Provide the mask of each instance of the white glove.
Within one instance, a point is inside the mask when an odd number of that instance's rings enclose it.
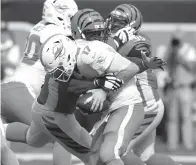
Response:
[[[117,37],[121,42],[123,44],[127,42],[133,38],[131,37],[134,37],[135,28],[134,30],[133,28],[129,26],[124,28],[123,28],[117,31],[115,35],[114,36],[115,40]]]
[[[123,80],[118,78],[114,75],[109,73],[110,74],[103,75],[94,79],[94,83],[96,87],[100,87],[106,90],[112,90],[114,91],[119,89],[123,84],[124,83]]]

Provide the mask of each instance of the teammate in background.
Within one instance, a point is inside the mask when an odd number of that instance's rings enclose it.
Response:
[[[52,37],[52,35],[56,33],[66,35],[64,36],[69,36],[70,33],[63,32],[68,28],[63,28],[56,25],[56,24],[60,24],[59,22],[55,23],[51,23],[51,21],[57,22],[59,18],[61,22],[62,20],[62,25],[64,25],[63,18],[67,18],[66,15],[57,15],[58,19],[56,19],[53,16],[50,21],[46,16],[53,10],[55,5],[62,9],[62,8],[57,1],[54,2],[58,4],[50,4],[50,1],[46,1],[44,5],[44,15],[43,20],[34,27],[29,37],[31,40],[27,41],[25,53],[27,55],[23,60],[26,72],[18,73],[18,75],[22,75],[26,73],[27,77],[31,72],[31,77],[33,73],[35,74],[31,81],[32,85],[36,91],[39,91],[41,79],[39,80],[45,73],[44,69],[39,60],[39,55],[40,47],[46,39],[50,38],[50,33]],[[26,129],[19,132],[17,128],[17,135],[9,136],[11,140],[19,142],[23,142],[35,147],[41,147],[52,140],[46,135],[45,137],[41,127],[36,127],[36,124],[40,125],[33,120],[29,130],[29,126],[25,126]],[[72,85],[69,89],[70,92],[74,92],[78,95],[90,89],[99,87],[99,83],[104,85],[110,83],[110,79],[112,76],[105,76],[100,78],[96,78],[96,86],[94,81],[89,82],[85,81],[76,81],[72,80]],[[55,153],[60,157],[59,160],[62,160],[62,158],[66,158],[66,153],[63,151]],[[43,40],[35,48],[35,41],[37,41],[37,32]],[[59,125],[63,125],[63,119],[60,118],[58,121],[60,122]],[[61,111],[65,110],[65,114],[67,109],[69,110],[69,108],[65,106],[65,109],[60,108]],[[68,165],[69,161],[70,160],[66,159],[60,163],[67,162]],[[64,98],[60,99],[61,104],[64,104]],[[59,94],[66,95],[66,91],[63,91]],[[73,93],[68,95],[74,99]],[[62,85],[61,84],[59,88],[67,88]],[[67,9],[69,11],[65,4],[64,4],[63,8]],[[35,67],[36,71],[31,70],[32,67]],[[88,143],[92,142],[85,139],[85,143],[87,141]],[[26,67],[26,63],[30,65],[29,67]],[[16,123],[21,125],[20,127],[25,124]],[[25,107],[28,108],[32,106],[30,105]],[[33,55],[33,49],[36,50]],[[42,73],[36,73],[37,70]],[[43,86],[43,91],[45,90],[45,86]],[[9,131],[9,125],[6,130]],[[47,36],[44,36],[46,32]],[[25,82],[27,84],[31,82]],[[34,116],[33,114],[33,118],[37,118]],[[62,153],[65,156],[61,156]],[[20,77],[16,75],[15,77]],[[113,80],[114,83],[115,76]],[[23,103],[19,102],[23,105],[24,107]],[[32,104],[32,101],[29,102]],[[67,32],[71,32],[70,30]],[[77,74],[77,76],[81,77]],[[16,125],[14,126],[20,126]],[[46,28],[45,26],[46,23]],[[74,109],[75,111],[75,106]],[[15,128],[17,127],[12,127]]]
[[[19,46],[15,43],[14,37],[13,37],[11,32],[7,29],[6,24],[7,23],[2,22],[1,29],[1,42],[0,46],[1,54],[1,83],[7,77],[12,75],[19,64],[20,60]],[[1,151],[1,164],[4,165],[11,165],[9,164],[19,165],[19,163],[15,155],[11,149],[10,149],[8,144],[7,143],[5,135],[5,131],[3,127],[3,124],[2,119],[4,122],[5,118],[2,118],[2,111],[1,113],[0,123],[0,127]]]
[[[101,15],[92,9],[84,9],[77,12],[72,19],[72,27],[74,36],[76,39],[80,38],[92,41],[93,40],[98,40],[102,41],[106,38],[104,38],[104,33],[105,31],[103,27],[103,18],[100,16]],[[104,150],[102,145],[101,155],[102,161],[106,162],[107,163],[113,163],[117,161],[119,164],[120,162],[121,161],[114,158],[113,158],[114,160],[110,162],[105,159],[109,159],[108,158],[108,154],[111,154],[109,157],[113,155],[112,154],[112,152],[110,152],[110,148],[115,141],[109,140],[111,141],[107,143],[111,144],[108,147],[108,145],[104,143],[104,144],[106,147]],[[130,96],[132,94],[129,94],[128,99]],[[132,91],[134,91],[134,88],[132,88]],[[109,135],[110,133],[110,129],[108,133]],[[105,131],[108,129],[107,126]],[[86,22],[84,23],[82,25],[82,22]],[[119,149],[121,147],[120,145]],[[108,150],[109,152],[107,152]],[[116,154],[118,154],[117,152]],[[105,160],[103,160],[104,158]]]
[[[136,81],[137,87],[142,97],[145,108],[144,120],[142,124],[136,133],[133,139],[129,145],[129,149],[133,149],[134,153],[140,157],[142,161],[149,165],[161,165],[166,163],[171,165],[176,164],[172,159],[167,156],[158,154],[155,153],[154,148],[156,133],[156,128],[162,119],[164,111],[164,107],[161,99],[158,93],[157,88],[157,82],[156,75],[154,74],[152,69],[148,69],[141,73],[136,75]],[[114,39],[116,44],[116,48],[121,55],[128,58],[130,60],[137,63],[137,60],[142,58],[142,53],[151,58],[151,44],[149,40],[143,35],[139,33],[139,31],[143,21],[141,12],[134,6],[129,4],[123,4],[118,6],[110,13],[108,18],[106,22],[110,34]],[[132,155],[132,151],[128,152],[127,152],[123,158],[124,164],[128,164],[132,161],[130,154]]]
[[[44,81],[45,72],[39,58],[39,50],[41,45],[50,37],[56,34],[63,34],[67,36],[72,36],[70,25],[70,18],[76,13],[78,9],[77,5],[74,0],[55,0],[57,1],[50,0],[46,0],[44,4],[43,11],[42,20],[32,28],[29,35],[27,39],[26,46],[24,53],[24,58],[21,64],[13,76],[9,78],[2,84],[1,89],[2,95],[1,100],[2,98],[1,108],[2,112],[9,122],[16,122],[8,124],[6,131],[6,138],[11,141],[26,142],[26,134],[32,119],[31,114],[31,108],[36,95],[38,94]],[[64,162],[70,163],[71,157],[60,145],[54,145],[54,164],[64,164]],[[39,147],[44,146],[39,142],[42,137],[36,142],[30,142],[33,144],[40,144],[35,147]],[[62,159],[62,162],[58,161]]]
[[[20,49],[16,42],[15,41],[14,37],[11,31],[7,28],[7,24],[6,22],[2,22],[1,25],[1,43],[0,47],[1,51],[1,83],[7,78],[13,75],[20,62]]]

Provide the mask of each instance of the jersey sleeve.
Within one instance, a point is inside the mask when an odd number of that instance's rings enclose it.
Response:
[[[137,42],[133,47],[133,49],[131,49],[128,55],[128,57],[133,57],[142,58],[142,53],[146,53],[144,54],[148,57],[152,56],[151,55],[151,49],[150,45],[144,42]]]
[[[116,52],[113,48],[108,45],[107,44],[96,41],[95,42],[85,48],[84,47],[83,54],[83,59],[82,57],[83,62],[87,64],[92,68],[97,71],[99,75],[106,73],[106,72],[113,60],[115,56]]]

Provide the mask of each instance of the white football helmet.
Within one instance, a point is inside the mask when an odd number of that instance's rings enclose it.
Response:
[[[70,78],[72,74],[75,67],[76,61],[76,56],[77,48],[75,42],[64,35],[60,34],[58,35],[56,35],[48,39],[42,46],[40,52],[40,60],[45,69],[55,80],[63,82],[67,82]]]
[[[64,28],[71,28],[70,18],[78,11],[78,7],[74,0],[46,0],[44,4],[43,9],[42,19],[46,21],[46,22],[53,23],[56,25],[60,26]]]

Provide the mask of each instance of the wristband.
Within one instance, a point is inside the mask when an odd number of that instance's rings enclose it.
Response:
[[[93,82],[95,87],[99,87],[98,82],[97,84],[97,79],[95,78]]]
[[[140,69],[139,73],[140,73],[148,69],[149,68],[145,65],[143,59],[141,63],[138,64],[140,65],[138,65]]]

